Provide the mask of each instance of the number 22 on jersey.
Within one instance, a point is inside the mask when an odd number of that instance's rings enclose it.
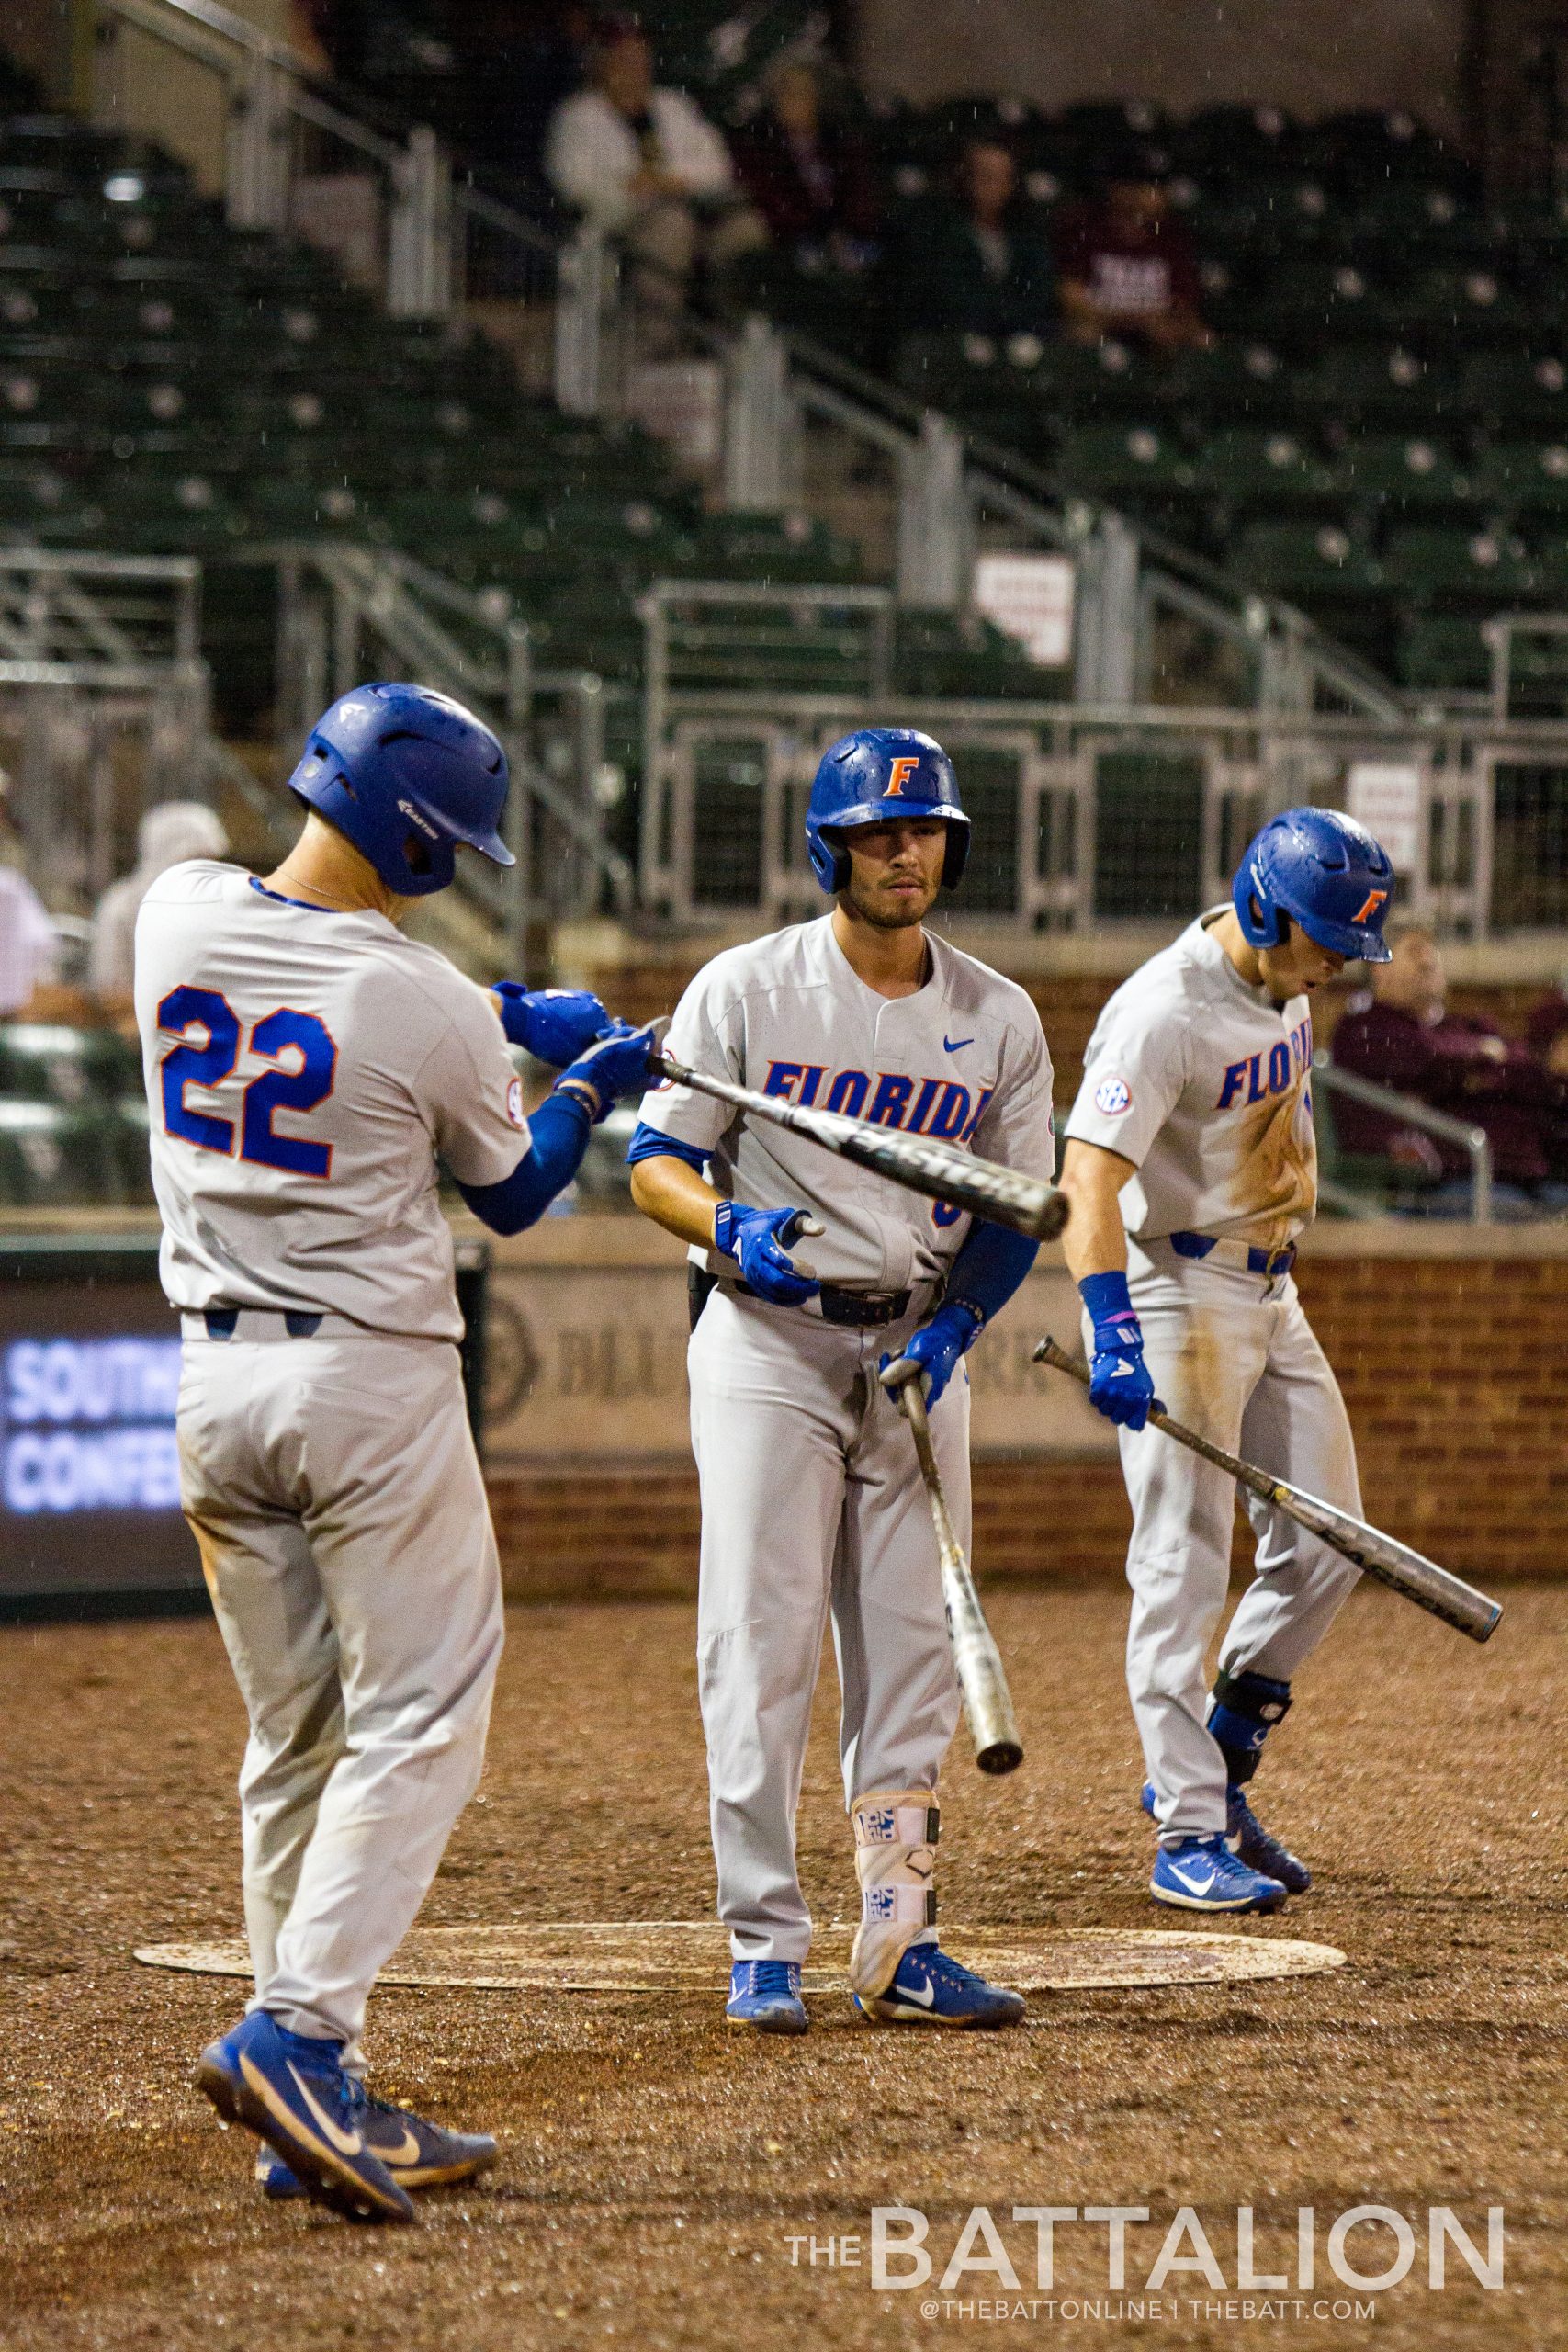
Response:
[[[324,1024],[315,1015],[285,1007],[267,1014],[250,1028],[249,1047],[254,1054],[276,1065],[253,1078],[244,1088],[239,1128],[239,1158],[243,1161],[319,1179],[331,1174],[332,1144],[275,1133],[272,1120],[278,1108],[303,1114],[316,1109],[333,1091],[337,1048]],[[219,991],[186,985],[169,991],[158,1007],[158,1027],[183,1038],[164,1056],[160,1069],[164,1130],[206,1149],[231,1157],[235,1148],[235,1121],[195,1109],[186,1102],[186,1086],[216,1087],[233,1072],[241,1052],[242,1024],[227,1000]],[[296,1068],[281,1067],[282,1057],[291,1052],[299,1057]],[[191,1041],[189,1031],[204,1030],[205,1042]]]

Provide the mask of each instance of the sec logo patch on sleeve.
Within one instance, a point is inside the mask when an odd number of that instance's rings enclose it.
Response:
[[[526,1125],[522,1081],[519,1078],[513,1076],[508,1087],[506,1100],[506,1110],[509,1122],[517,1129],[522,1130]]]
[[[1102,1114],[1112,1117],[1122,1115],[1132,1107],[1131,1091],[1123,1079],[1112,1075],[1101,1080],[1095,1090],[1093,1100],[1095,1106]]]

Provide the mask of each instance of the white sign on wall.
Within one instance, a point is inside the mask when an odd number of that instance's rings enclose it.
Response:
[[[716,361],[671,360],[642,363],[630,371],[626,395],[628,413],[650,435],[668,444],[680,461],[700,471],[717,463],[722,443],[723,374]]]
[[[1414,763],[1353,763],[1348,776],[1348,813],[1370,831],[1388,854],[1397,874],[1411,875],[1418,870],[1422,854],[1423,777],[1421,767]]]
[[[1038,664],[1061,668],[1071,660],[1074,603],[1074,564],[1069,557],[1046,554],[987,553],[976,559],[973,596],[977,610],[999,628],[1022,643]]]

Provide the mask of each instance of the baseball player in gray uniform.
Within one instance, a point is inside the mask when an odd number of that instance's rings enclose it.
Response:
[[[450,883],[459,843],[502,865],[513,863],[497,830],[508,783],[497,739],[459,705],[414,685],[367,685],[340,699],[317,725],[291,786],[309,811],[300,842],[266,881],[209,860],[175,865],[147,891],[137,921],[135,1000],[143,1048],[165,1293],[182,1315],[185,1347],[176,1419],[184,1504],[251,1724],[241,1779],[244,1906],[256,1993],[243,2021],[203,2053],[196,2079],[220,2111],[263,2138],[259,2171],[271,2195],[307,2194],[358,2219],[411,2221],[410,2188],[468,2177],[494,2159],[493,2140],[446,2131],[368,2096],[358,2046],[369,1987],[414,1917],[479,1771],[502,1631],[498,1558],[460,1382],[453,1250],[436,1193],[441,1160],[478,1215],[503,1232],[529,1224],[577,1168],[592,1123],[647,1078],[649,1033],[626,1031],[592,996],[482,990],[397,927],[417,899]],[[529,1123],[507,1041],[570,1066]]]
[[[904,1355],[922,1365],[935,1450],[961,1538],[969,1540],[968,1385],[961,1359],[1029,1270],[1035,1244],[921,1198],[686,1088],[650,1091],[630,1153],[637,1204],[691,1245],[694,1323],[689,1355],[692,1430],[703,1499],[698,1661],[721,1916],[731,1937],[730,2022],[771,2032],[806,2030],[799,1976],[812,1931],[795,1868],[795,1821],[824,1624],[831,1617],[841,1692],[840,1754],[863,1897],[850,1979],[861,2009],[878,2020],[967,2027],[1013,2024],[1024,2004],[954,1962],[936,1942],[934,1884],[938,1772],[959,1713],[935,1545],[911,1436],[878,1372]],[[811,859],[834,911],[717,956],[690,985],[673,1018],[669,1049],[692,1067],[782,1097],[957,1142],[1032,1174],[1052,1170],[1051,1069],[1036,1011],[1023,991],[922,928],[941,887],[960,880],[969,836],[950,761],[934,741],[910,729],[874,728],[831,746],[818,769],[806,827]],[[789,1254],[802,1235],[811,1235],[808,1263]]]
[[[1257,1572],[1224,1637],[1213,1694],[1204,1691],[1204,1658],[1226,1602],[1235,1491],[1231,1478],[1145,1425],[1151,1403],[1345,1510],[1361,1514],[1351,1430],[1334,1375],[1304,1317],[1292,1275],[1296,1238],[1315,1212],[1316,1168],[1310,1096],[1312,991],[1351,960],[1386,961],[1382,928],[1394,882],[1388,856],[1361,827],[1333,810],[1303,808],[1271,820],[1250,844],[1235,880],[1233,904],[1208,912],[1112,994],[1089,1041],[1082,1087],[1070,1116],[1061,1183],[1073,1204],[1063,1246],[1084,1301],[1094,1404],[1115,1422],[1134,1523],[1126,1569],[1133,1595],[1127,1653],[1129,1688],[1148,1774],[1143,1799],[1160,1833],[1150,1893],[1163,1904],[1203,1911],[1269,1909],[1312,1884],[1308,1869],[1257,1821],[1247,1793],[1267,1735],[1290,1709],[1292,1677],[1323,1637],[1356,1579],[1356,1568],[1284,1515],[1250,1499]]]

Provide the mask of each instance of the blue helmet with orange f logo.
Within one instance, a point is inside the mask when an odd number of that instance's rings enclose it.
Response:
[[[1351,959],[1373,963],[1389,962],[1391,953],[1382,937],[1382,926],[1394,888],[1393,863],[1376,839],[1356,820],[1332,808],[1298,807],[1271,819],[1251,841],[1234,880],[1234,905],[1247,940],[1257,948],[1285,944],[1288,918],[1293,919],[1316,944]]]
[[[851,862],[839,836],[855,828],[912,818],[943,820],[948,828],[942,882],[950,889],[961,880],[968,851],[970,821],[962,807],[952,761],[935,740],[913,729],[866,728],[841,738],[824,753],[816,772],[806,820],[806,836],[812,866],[824,890],[835,895],[848,885]]]

